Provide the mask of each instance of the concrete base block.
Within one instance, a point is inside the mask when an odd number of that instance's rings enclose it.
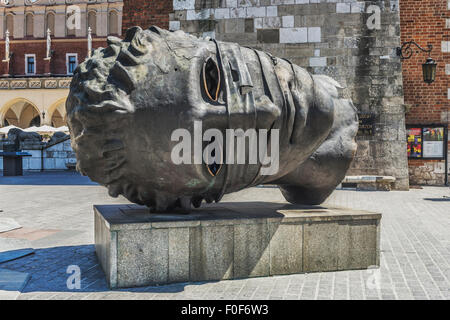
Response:
[[[194,210],[189,214],[150,214],[146,207],[131,205],[94,206],[96,253],[111,288],[120,288],[183,282],[231,279],[311,272],[363,269],[379,265],[380,227],[381,214],[342,208],[296,206],[280,203],[234,203],[223,203]]]
[[[359,191],[391,191],[396,183],[396,178],[391,176],[346,176],[342,182],[344,185],[351,184],[356,184],[356,189]]]

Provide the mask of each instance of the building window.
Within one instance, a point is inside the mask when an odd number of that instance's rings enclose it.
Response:
[[[6,30],[8,30],[11,38],[12,37],[14,36],[14,18],[13,14],[8,14],[6,17]]]
[[[26,36],[31,37],[33,36],[34,26],[34,18],[33,14],[27,12],[25,21],[26,25]]]
[[[36,58],[35,54],[26,54],[25,57],[25,71],[26,75],[32,75],[36,74]]]
[[[67,27],[67,36],[75,36],[76,32],[76,27],[74,23],[66,23]],[[74,17],[73,17],[76,13],[76,11],[74,11],[72,12],[67,14],[66,17],[66,21],[70,21],[74,22],[76,18]]]
[[[116,11],[113,10],[109,12],[108,30],[108,34],[118,34],[118,15]]]
[[[48,29],[51,31],[51,35],[55,36],[55,14],[51,12],[49,12],[46,17],[46,26],[45,35]]]
[[[66,58],[67,74],[73,74],[78,64],[77,54],[68,53],[67,55],[66,53]]]
[[[97,20],[96,13],[95,11],[89,11],[88,16],[88,27],[90,27],[92,31],[92,34],[95,35],[96,33]]]

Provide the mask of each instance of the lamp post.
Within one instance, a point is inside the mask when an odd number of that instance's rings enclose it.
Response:
[[[397,56],[399,56],[403,59],[410,59],[414,52],[414,50],[410,47],[413,45],[415,46],[423,52],[430,54],[423,65],[422,63],[423,78],[424,82],[430,84],[435,81],[437,64],[431,57],[431,52],[434,47],[430,44],[427,45],[428,49],[423,48],[414,41],[409,41],[402,44],[402,47],[397,47]]]

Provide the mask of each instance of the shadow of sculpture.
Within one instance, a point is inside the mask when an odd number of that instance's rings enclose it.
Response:
[[[450,197],[444,197],[440,198],[424,198],[424,200],[429,201],[439,202],[443,202],[450,201]]]
[[[0,263],[0,268],[20,272],[28,273],[32,276],[21,293],[44,292],[63,292],[72,293],[83,292],[87,293],[94,292],[116,291],[139,292],[183,292],[186,285],[198,285],[206,282],[188,283],[178,283],[162,286],[151,286],[135,288],[119,289],[112,290],[108,287],[105,276],[96,258],[94,245],[82,245],[78,246],[65,246],[48,248],[36,249],[35,253],[18,259],[2,263]],[[72,289],[68,287],[76,284],[76,274],[73,272],[67,272],[70,266],[78,266],[80,269],[80,289]]]
[[[10,261],[0,263],[0,268],[31,274],[31,278],[23,290],[22,293],[41,292],[99,292],[112,291],[107,283],[105,274],[100,264],[95,251],[95,245],[59,246],[35,249],[35,253]],[[223,241],[234,241],[233,237],[224,240],[222,236],[227,237],[226,228],[221,232],[212,234],[201,242],[195,251],[196,257],[192,257],[189,261],[190,272],[197,272],[198,277],[203,281],[196,280],[194,275],[191,280],[196,282],[175,282],[170,284],[155,286],[147,286],[132,288],[114,289],[113,291],[142,292],[157,292],[164,293],[183,292],[187,285],[199,285],[209,282],[216,282],[221,279],[236,278],[234,279],[244,278],[253,273],[252,277],[257,277],[260,272],[265,273],[262,269],[270,267],[269,258],[267,247],[271,241],[270,237],[254,242],[255,233],[245,232],[243,241],[252,245],[252,249],[240,263],[236,264],[233,250],[228,250],[211,252],[208,248]],[[244,202],[236,205],[253,208],[276,206],[282,208],[302,207],[304,206],[277,204],[262,202]],[[214,270],[201,270],[197,268],[201,265],[196,263],[202,259],[209,259],[213,261],[211,265],[215,266]],[[70,284],[75,285],[76,277],[73,267],[80,269],[80,289],[72,289]],[[210,207],[207,206],[193,210],[191,214],[195,216],[198,211],[216,211],[221,209],[214,206]],[[234,203],[221,203],[220,207],[225,206],[233,211]],[[272,210],[272,214],[265,216],[275,218],[284,216]],[[152,247],[152,243],[143,246],[145,255],[146,250]],[[144,273],[151,270],[139,270]],[[169,273],[167,264],[165,272]],[[187,215],[180,215],[181,219]],[[192,249],[189,254],[193,254]]]

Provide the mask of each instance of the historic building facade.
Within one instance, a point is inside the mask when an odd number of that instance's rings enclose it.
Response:
[[[414,184],[441,185],[448,181],[448,165],[449,151],[448,130],[450,123],[450,0],[430,0],[424,1],[400,0],[401,38],[403,43],[413,40],[419,44],[423,49],[428,50],[428,44],[433,46],[430,54],[423,52],[413,44],[414,55],[409,59],[403,60],[403,71],[404,95],[406,106],[406,121],[408,138],[409,172],[410,181]],[[429,54],[437,62],[436,81],[429,85],[422,82],[422,66]]]
[[[166,1],[124,0],[124,19],[123,30],[134,25],[145,27],[156,25],[173,30],[182,30],[198,36],[208,36],[264,50],[280,57],[286,58],[312,72],[331,75],[346,87],[343,94],[353,100],[360,113],[361,129],[358,136],[358,150],[349,174],[362,175],[391,175],[397,178],[396,189],[408,189],[409,183],[416,184],[443,185],[448,177],[448,133],[450,105],[450,0],[375,0],[371,1],[345,0],[172,0]],[[431,56],[438,64],[436,79],[431,85],[424,83],[422,75],[422,65],[428,55],[415,48],[413,57],[403,60],[397,54],[397,48],[407,41],[415,40],[423,48],[433,44]],[[420,150],[420,157],[411,156],[416,151]],[[414,144],[421,139],[420,145]]]
[[[51,125],[57,128],[65,124],[65,103],[72,74],[77,65],[89,55],[90,50],[106,45],[106,39],[108,35],[122,36],[122,0],[1,0],[0,5],[0,126],[14,125],[24,128],[34,125]]]
[[[132,25],[138,24],[144,27],[154,24],[162,26],[168,25],[171,30],[182,30],[198,36],[209,36],[221,40],[234,42],[266,51],[276,56],[286,58],[314,73],[328,74],[345,86],[342,95],[352,99],[359,111],[362,121],[362,129],[358,137],[358,150],[349,174],[358,175],[387,175],[396,177],[396,189],[408,190],[409,184],[406,147],[405,116],[401,60],[396,54],[396,49],[400,44],[400,17],[398,0],[369,1],[343,0],[180,0],[162,1],[124,0],[124,29]],[[171,1],[172,8],[164,7],[167,13],[164,21],[161,16],[142,16],[133,9],[148,4],[153,8]]]
[[[64,103],[73,67],[88,55],[88,29],[91,28],[92,47],[104,46],[108,34],[120,35],[129,27],[136,25],[144,27],[155,25],[173,30],[182,30],[198,36],[207,36],[267,51],[274,55],[288,59],[314,73],[329,74],[345,87],[341,95],[352,99],[359,111],[361,127],[358,137],[358,151],[349,173],[355,175],[390,175],[396,177],[396,188],[406,190],[410,183],[443,185],[447,176],[449,108],[450,102],[450,38],[450,0],[380,0],[368,1],[346,0],[95,0],[5,0],[0,9],[0,94],[0,125],[15,124],[24,127],[37,122],[58,126],[65,121]],[[397,48],[411,39],[424,48],[433,44],[431,56],[438,64],[436,80],[429,85],[423,82],[421,66],[428,55],[417,49],[411,58],[403,60],[397,55]],[[81,21],[75,29],[68,28],[75,4]],[[48,58],[47,29],[51,34],[51,56]],[[9,57],[5,52],[7,30],[9,34]]]

